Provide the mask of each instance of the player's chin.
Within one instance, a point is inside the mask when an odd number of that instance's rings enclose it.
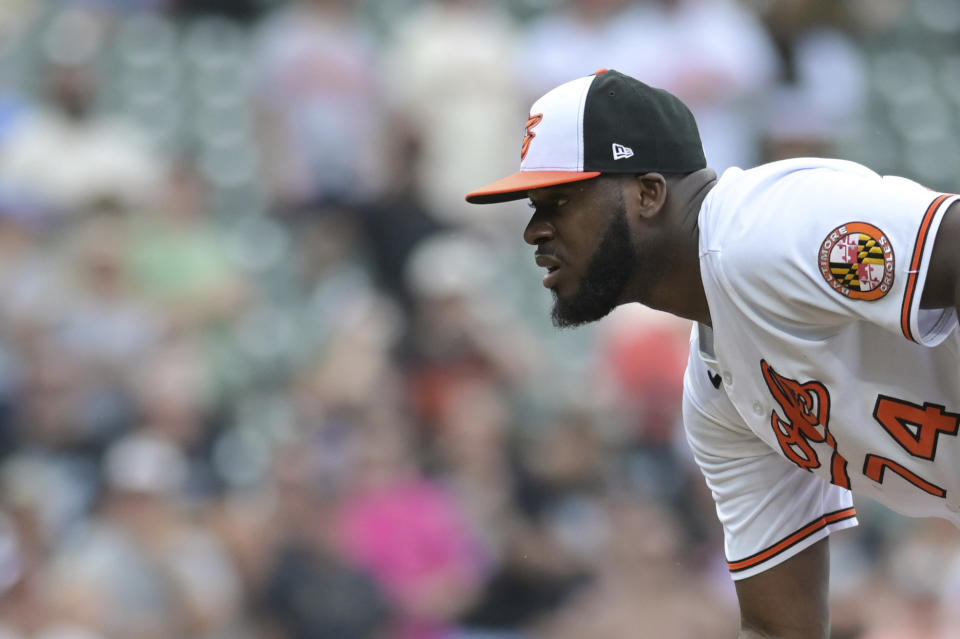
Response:
[[[551,310],[550,316],[552,324],[557,328],[566,328],[578,325],[569,315],[568,304],[565,302],[556,289],[551,289],[553,300],[553,306]]]
[[[600,320],[611,312],[615,306],[611,304],[583,303],[589,301],[577,296],[565,297],[555,290],[553,291],[554,303],[551,313],[551,319],[554,326],[558,328],[574,328]]]

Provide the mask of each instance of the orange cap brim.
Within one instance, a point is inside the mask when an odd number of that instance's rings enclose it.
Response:
[[[487,204],[504,202],[524,198],[530,190],[585,180],[600,176],[601,172],[551,171],[520,171],[470,193],[466,197],[467,202],[478,204]]]

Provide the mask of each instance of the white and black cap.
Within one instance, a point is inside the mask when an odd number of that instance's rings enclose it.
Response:
[[[603,174],[640,174],[650,172],[682,174],[705,168],[706,162],[696,122],[691,112],[681,100],[665,90],[654,88],[620,72],[605,69],[556,87],[537,100],[531,108],[522,143],[520,171],[466,195],[467,202],[479,204],[495,203],[524,198],[529,190],[590,179]]]

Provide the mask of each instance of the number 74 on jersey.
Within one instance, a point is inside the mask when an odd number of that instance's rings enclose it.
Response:
[[[778,374],[765,360],[761,360],[761,369],[765,383],[782,411],[782,415],[775,411],[771,412],[771,424],[785,456],[798,466],[809,471],[822,466],[814,447],[814,443],[825,443],[833,450],[830,463],[832,483],[850,489],[850,480],[847,461],[839,451],[836,440],[829,428],[830,396],[825,386],[817,381],[801,383]],[[913,458],[933,463],[941,435],[957,436],[960,425],[960,414],[948,412],[944,406],[931,403],[917,404],[893,397],[878,394],[872,416],[894,440]],[[946,498],[946,489],[931,482],[894,460],[868,452],[864,459],[862,474],[873,481],[882,484],[888,470],[927,493],[940,498]]]

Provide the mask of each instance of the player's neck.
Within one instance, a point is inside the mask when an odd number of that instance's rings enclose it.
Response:
[[[675,285],[677,290],[683,293],[678,295],[672,295],[668,298],[664,298],[664,302],[658,310],[661,310],[682,318],[698,322],[708,326],[712,326],[710,311],[705,294],[698,261],[690,270],[689,276],[685,277],[686,281]]]
[[[705,198],[718,181],[715,172],[709,169],[703,169],[672,183],[670,187],[671,217],[675,224],[670,245],[669,271],[652,293],[651,299],[644,302],[650,307],[711,326],[710,313],[701,276],[699,254],[699,214]]]

